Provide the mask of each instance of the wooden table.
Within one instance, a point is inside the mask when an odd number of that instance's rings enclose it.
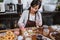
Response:
[[[43,33],[43,27],[39,27],[41,28],[37,28],[33,31],[36,31],[36,35],[31,35],[32,39],[33,40],[37,40],[36,37],[37,34],[40,34],[46,37],[50,38],[50,33],[56,31],[54,30],[50,27],[48,28],[49,30],[49,34],[45,36]],[[16,29],[12,29],[6,30],[0,30],[0,34],[2,32],[10,31],[8,30],[13,31],[17,29],[20,30],[17,28]]]

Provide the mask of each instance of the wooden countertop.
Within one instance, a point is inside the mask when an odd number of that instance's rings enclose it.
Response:
[[[54,31],[51,27],[47,28],[49,29],[49,35],[45,36],[43,33],[43,28],[41,27],[35,30],[38,32],[35,32],[39,34],[40,34],[46,37],[50,38],[50,36],[49,36],[51,32],[55,32]],[[17,29],[20,30],[17,28],[15,29],[10,29],[4,30],[0,30],[0,34],[2,32],[10,31],[8,30],[13,31]],[[36,35],[32,35],[32,40],[36,40]],[[38,31],[36,30],[40,30]]]
[[[0,34],[2,32],[10,31],[8,30],[13,31],[19,28],[14,28],[16,29],[12,29],[0,30]]]

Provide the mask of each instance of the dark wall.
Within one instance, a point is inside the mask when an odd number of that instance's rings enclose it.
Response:
[[[53,17],[54,22],[53,20],[54,24],[60,24],[60,12],[59,13],[55,13],[57,14]]]
[[[51,25],[60,24],[60,12],[59,11],[56,11],[52,12],[42,12],[42,13],[43,25]]]

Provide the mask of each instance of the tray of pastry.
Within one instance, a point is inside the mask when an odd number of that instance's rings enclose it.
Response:
[[[12,31],[4,31],[6,32],[1,32],[0,35],[0,40],[15,40],[16,36]]]

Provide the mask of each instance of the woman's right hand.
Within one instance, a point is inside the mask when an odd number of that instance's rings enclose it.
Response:
[[[27,30],[23,27],[20,27],[21,32],[22,31],[23,31]]]
[[[24,34],[26,30],[24,27],[20,27],[20,28],[22,35],[26,35]]]

